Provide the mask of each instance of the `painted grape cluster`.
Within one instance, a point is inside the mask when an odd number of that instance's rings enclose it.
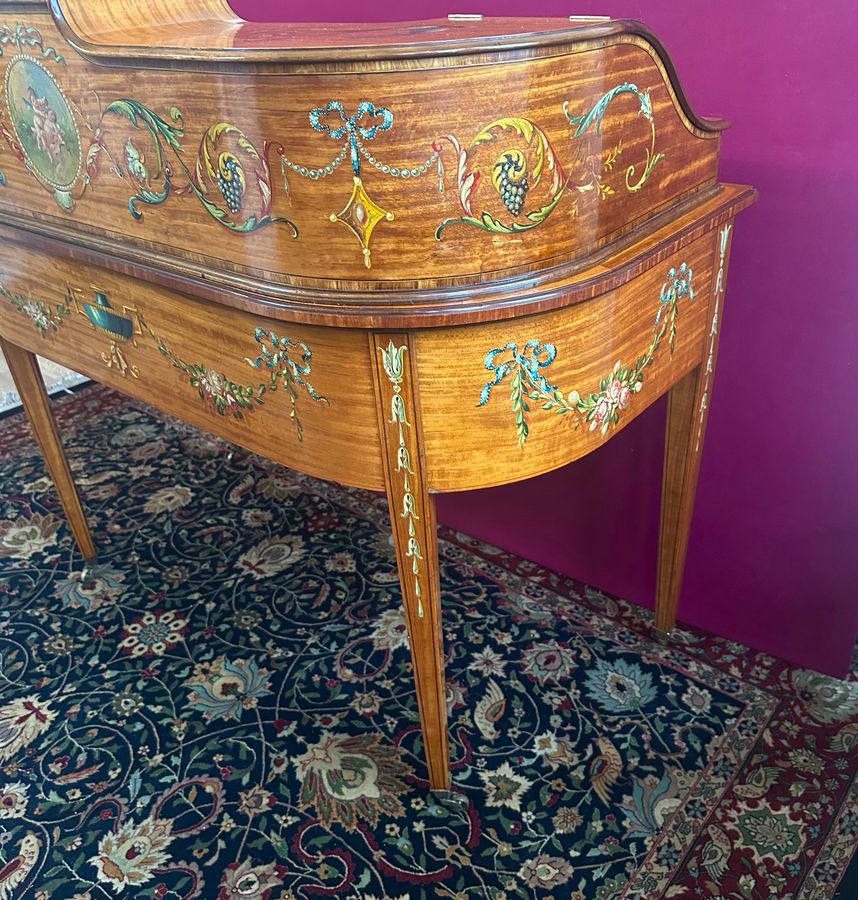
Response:
[[[237,158],[231,154],[222,154],[217,175],[218,186],[231,212],[236,215],[241,207],[241,203],[244,190],[244,173]]]
[[[528,178],[525,161],[521,153],[506,152],[500,161],[495,164],[493,176],[496,188],[504,204],[513,216],[518,216],[523,208],[528,191]]]

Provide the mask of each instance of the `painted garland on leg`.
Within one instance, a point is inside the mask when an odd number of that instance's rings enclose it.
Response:
[[[703,435],[706,411],[708,406],[711,379],[714,370],[716,345],[719,328],[720,305],[724,292],[725,266],[727,252],[732,224],[727,222],[720,230],[718,237],[719,261],[715,284],[713,289],[714,299],[714,306],[709,335],[709,345],[705,373],[703,390],[700,400],[698,416],[698,425],[695,446],[695,453],[699,452]]]
[[[391,339],[386,348],[377,348],[382,355],[382,363],[393,390],[391,401],[390,418],[387,423],[397,428],[396,474],[402,474],[402,507],[400,516],[407,521],[408,537],[405,554],[411,561],[411,567],[418,617],[422,619],[424,615],[420,582],[420,563],[423,559],[416,523],[419,518],[412,479],[416,478],[404,430],[413,427],[408,420],[402,390],[405,363],[403,358],[408,349],[406,345],[395,346]]]

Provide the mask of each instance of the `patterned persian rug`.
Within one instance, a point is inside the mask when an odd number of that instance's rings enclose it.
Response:
[[[48,393],[52,395],[60,391],[68,390],[89,380],[85,376],[78,374],[47,360],[39,358],[39,364]],[[15,388],[5,360],[0,353],[0,413],[20,407],[20,398]]]
[[[858,836],[855,774],[858,745],[858,687],[794,667],[736,644],[684,629],[666,650],[649,641],[646,612],[455,532],[441,531],[442,575],[454,780],[468,804],[460,806],[428,792],[385,503],[375,495],[324,484],[276,467],[95,386],[56,403],[72,462],[103,555],[85,575],[21,414],[0,421],[0,899],[209,898],[255,900],[294,898],[588,898],[833,898]]]

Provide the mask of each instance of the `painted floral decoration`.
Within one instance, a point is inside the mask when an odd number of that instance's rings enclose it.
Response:
[[[487,405],[493,389],[509,377],[512,407],[519,444],[523,446],[529,434],[528,416],[531,410],[529,401],[539,403],[542,409],[562,415],[570,414],[577,426],[583,424],[605,436],[610,427],[619,423],[621,411],[628,407],[634,395],[643,389],[644,371],[653,361],[663,339],[667,336],[671,356],[675,346],[678,303],[683,297],[694,301],[695,293],[691,286],[693,271],[684,263],[668,269],[661,291],[650,343],[644,353],[631,366],[625,366],[618,360],[609,374],[601,378],[597,389],[583,395],[574,389],[566,393],[548,382],[545,371],[556,359],[557,349],[554,344],[530,338],[520,350],[514,342],[489,350],[484,356],[484,366],[493,376],[481,389],[477,406]]]
[[[253,333],[260,353],[255,359],[245,358],[247,364],[268,373],[268,381],[254,385],[239,384],[202,363],[189,363],[181,359],[148,325],[143,325],[156,344],[160,353],[171,361],[174,367],[186,375],[191,386],[196,389],[201,399],[207,403],[221,416],[230,415],[241,420],[246,412],[264,403],[267,395],[277,390],[282,385],[288,396],[290,404],[290,417],[293,422],[297,440],[302,441],[303,428],[297,413],[298,387],[302,388],[314,401],[328,403],[327,398],[318,394],[308,379],[312,352],[307,344],[301,340],[294,341],[287,336],[280,336],[273,331],[258,326]]]
[[[6,297],[21,313],[29,318],[42,337],[46,336],[49,332],[56,332],[63,323],[71,309],[64,303],[52,305],[41,300],[10,291],[0,282],[0,297]]]

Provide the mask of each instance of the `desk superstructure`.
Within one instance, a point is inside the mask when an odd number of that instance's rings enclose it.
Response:
[[[220,0],[0,2],[0,342],[84,557],[97,551],[69,473],[35,360],[36,352],[294,469],[342,483],[387,491],[431,786],[447,789],[449,780],[434,493],[504,484],[555,469],[599,447],[660,396],[669,393],[655,628],[666,635],[674,621],[716,357],[734,215],[755,200],[754,189],[718,182],[719,135],[727,123],[694,115],[661,43],[641,24],[629,21],[471,18],[375,25],[274,25],[243,22]]]

